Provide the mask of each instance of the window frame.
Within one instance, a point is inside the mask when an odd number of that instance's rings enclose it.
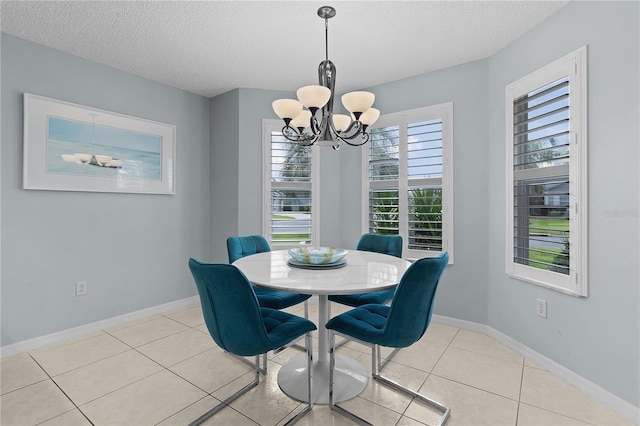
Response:
[[[574,296],[588,297],[587,243],[588,239],[587,218],[588,209],[587,198],[587,48],[585,46],[507,85],[505,93],[506,191],[505,203],[506,207],[505,272],[511,277]],[[513,104],[516,99],[568,76],[569,82],[569,163],[567,167],[569,178],[569,243],[571,247],[569,257],[569,274],[550,271],[514,262],[514,158]]]
[[[441,251],[409,249],[409,244],[408,192],[410,184],[407,174],[408,165],[407,161],[408,151],[407,128],[409,124],[436,119],[442,120],[442,165],[443,169],[441,181],[442,191],[442,250],[449,252],[449,265],[454,263],[453,191],[453,118],[453,102],[444,103],[381,115],[372,127],[377,128],[383,127],[400,126],[398,189],[399,206],[398,211],[399,223],[399,233],[403,238],[403,258],[411,260],[420,258],[437,256]],[[369,145],[361,154],[362,164],[362,194],[361,207],[362,233],[369,233]]]
[[[271,150],[272,132],[281,132],[282,128],[282,121],[274,119],[263,119],[262,124],[262,198],[261,202],[262,206],[262,232],[265,237],[273,248],[271,234],[271,156],[272,154]],[[311,189],[311,241],[307,246],[315,246],[319,240],[319,213],[320,209],[319,202],[319,178],[320,162],[319,147],[315,145],[311,147],[312,162],[311,179],[310,185]],[[279,244],[275,247],[279,249],[284,249],[300,247],[300,244]]]

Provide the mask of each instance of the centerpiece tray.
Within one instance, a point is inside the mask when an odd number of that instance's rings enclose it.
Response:
[[[343,259],[337,262],[324,264],[316,264],[306,263],[300,262],[292,258],[288,260],[287,264],[292,267],[296,268],[307,269],[337,269],[346,266],[346,259]]]
[[[308,269],[332,269],[342,267],[346,265],[345,257],[348,253],[346,249],[330,247],[303,247],[299,248],[294,248],[287,250],[291,257],[287,263],[293,267]]]

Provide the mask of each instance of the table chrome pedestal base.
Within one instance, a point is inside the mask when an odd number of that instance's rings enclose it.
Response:
[[[368,381],[368,373],[362,365],[355,360],[336,354],[336,366],[334,376],[334,399],[336,403],[348,400],[356,396],[364,390]],[[307,355],[292,359],[282,366],[278,374],[278,384],[284,393],[297,400],[307,402],[308,398],[307,373]],[[315,404],[329,404],[329,361],[318,361],[318,354],[314,352],[313,373],[313,387],[312,394]]]

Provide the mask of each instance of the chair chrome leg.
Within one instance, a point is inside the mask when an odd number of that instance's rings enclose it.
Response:
[[[436,425],[443,426],[446,422],[450,415],[450,408],[391,380],[380,375],[379,372],[381,368],[380,365],[384,366],[389,359],[394,356],[399,348],[395,348],[393,352],[388,356],[383,363],[380,363],[380,346],[352,338],[349,339],[365,345],[371,347],[372,353],[371,362],[373,379],[379,381],[413,397],[443,412],[439,422]],[[370,425],[372,424],[339,406],[333,402],[333,374],[335,366],[335,335],[341,333],[337,333],[333,330],[329,330],[330,348],[330,375],[329,382],[330,386],[329,395],[329,401],[330,409],[338,412],[353,421],[361,425]]]
[[[336,347],[335,342],[335,333],[333,330],[329,330],[330,365],[329,372],[329,403],[330,409],[337,412],[355,422],[361,425],[372,426],[372,424],[352,413],[335,404],[334,399],[334,381],[335,359],[335,351]]]
[[[450,414],[451,409],[434,400],[429,398],[393,381],[375,373],[371,376],[376,380],[386,384],[402,392],[414,397],[443,412],[442,416],[437,424],[439,426],[441,426],[445,424]]]
[[[401,348],[394,348],[392,352],[383,360],[381,358],[381,351],[379,347],[378,349],[378,370],[381,371],[394,356],[399,352]]]
[[[349,339],[344,339],[342,340],[336,344],[336,348],[338,348],[344,345],[349,342]]]
[[[255,368],[255,376],[254,380],[232,395],[227,398],[219,404],[205,413],[189,424],[189,426],[197,426],[201,424],[208,419],[227,406],[232,402],[247,392],[251,389],[259,384],[259,378],[260,374],[259,361],[260,355],[256,356],[254,368]]]
[[[233,354],[225,351],[227,353],[233,356],[242,362],[252,367],[257,369],[262,374],[266,375],[267,369],[267,354],[263,354],[263,365],[261,368],[258,363],[257,368],[256,365],[244,357]]]
[[[262,355],[265,363],[264,369],[266,372],[266,354],[255,356],[255,364],[252,364],[255,370],[255,376],[253,381],[196,419],[189,424],[189,426],[198,426],[235,400],[259,384],[259,378],[262,370],[260,367],[260,359]],[[312,393],[313,385],[313,346],[311,332],[305,334],[305,347],[308,355],[307,359],[308,383],[308,402],[307,407],[285,423],[285,426],[294,424],[313,409],[313,397]],[[239,359],[248,362],[246,358],[235,356]]]
[[[409,395],[432,406],[444,412],[437,426],[441,426],[445,424],[450,414],[450,408],[440,403],[414,391],[400,384],[380,375],[380,371],[393,356],[398,352],[400,348],[395,348],[389,356],[388,355],[382,364],[380,361],[380,347],[377,345],[371,345],[372,349],[372,378],[386,384],[394,388],[399,391]]]

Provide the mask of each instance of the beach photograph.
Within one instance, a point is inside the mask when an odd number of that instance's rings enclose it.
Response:
[[[152,180],[162,180],[162,136],[149,134],[102,125],[94,123],[98,113],[91,113],[91,121],[87,122],[51,116],[47,116],[47,173],[56,174],[90,176],[106,178],[120,178]]]

